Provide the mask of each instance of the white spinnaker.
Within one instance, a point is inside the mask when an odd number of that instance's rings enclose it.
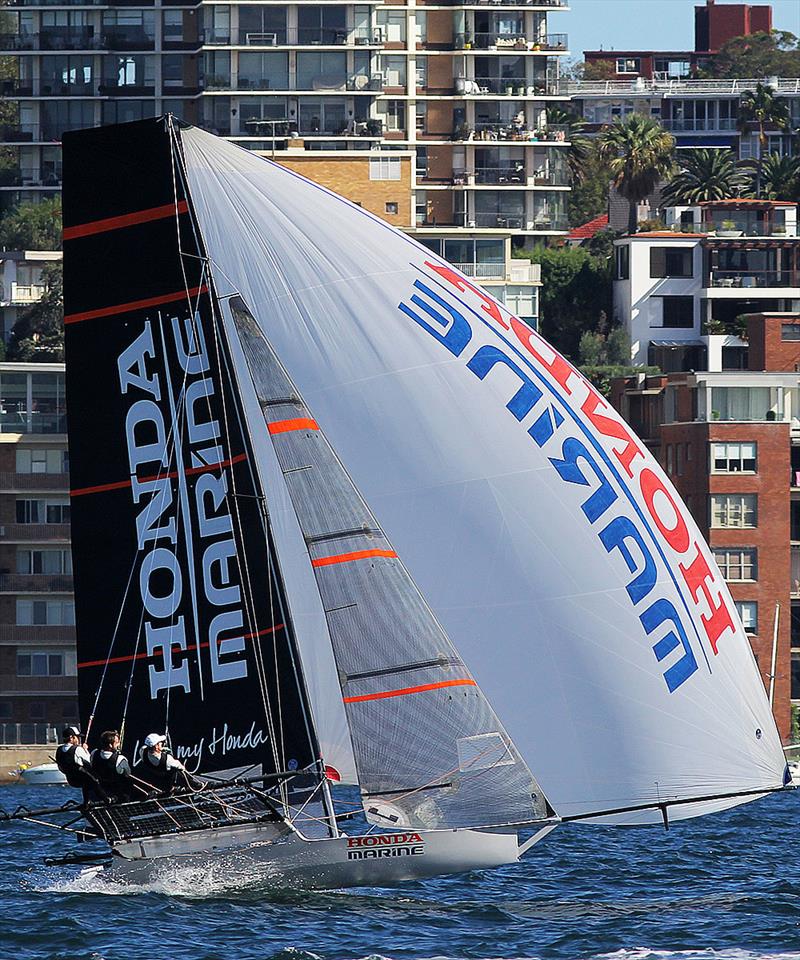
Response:
[[[700,619],[711,614],[702,586],[725,616],[734,605],[709,552],[685,509],[670,510],[671,485],[649,453],[635,451],[630,479],[621,464],[626,441],[603,435],[581,409],[589,388],[575,376],[560,386],[547,347],[535,336],[528,345],[509,328],[509,316],[463,283],[460,289],[436,271],[436,258],[382,221],[293,173],[193,128],[182,133],[191,194],[218,283],[242,295],[422,591],[481,685],[554,807],[562,816],[779,787],[785,767],[780,742],[741,624],[723,631],[715,654]],[[710,572],[690,590],[678,567],[698,558]],[[670,808],[671,819],[732,805],[723,800]],[[657,488],[651,503],[670,539],[656,527],[641,489],[645,474]],[[581,444],[600,473],[593,473],[584,459],[556,470],[552,460],[567,460]],[[660,821],[660,811],[618,814],[617,822]],[[670,693],[666,679],[692,660],[694,665]],[[622,422],[610,408],[600,407],[609,434]],[[612,526],[634,532],[613,549]],[[654,575],[642,577],[645,553],[652,559]],[[678,626],[658,615],[675,610]],[[600,488],[606,502],[588,499]]]

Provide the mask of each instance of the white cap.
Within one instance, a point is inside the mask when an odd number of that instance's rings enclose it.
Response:
[[[145,738],[144,745],[148,749],[152,748],[157,744],[166,742],[167,738],[163,735],[155,733],[151,733]]]

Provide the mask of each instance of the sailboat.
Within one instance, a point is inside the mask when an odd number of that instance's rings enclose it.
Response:
[[[151,729],[166,732],[173,752],[205,785],[162,797],[82,808],[87,835],[106,844],[108,875],[138,881],[179,865],[216,865],[239,875],[262,869],[277,882],[322,887],[377,885],[514,863],[554,828],[568,822],[663,825],[734,806],[785,787],[788,770],[762,682],[727,586],[694,522],[661,467],[591,383],[509,310],[449,264],[370,213],[283,167],[169,116],[64,135],[65,330],[80,709],[92,732],[119,728],[135,777],[142,741]],[[341,810],[339,782],[358,785],[358,811]]]

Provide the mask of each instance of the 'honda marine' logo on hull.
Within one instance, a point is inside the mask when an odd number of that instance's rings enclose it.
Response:
[[[347,838],[348,860],[372,859],[403,856],[419,856],[424,854],[424,841],[419,833],[399,833],[397,834],[369,835]]]

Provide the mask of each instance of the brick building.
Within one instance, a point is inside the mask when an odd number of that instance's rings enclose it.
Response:
[[[725,576],[751,644],[766,688],[770,688],[773,638],[777,630],[774,712],[782,738],[789,741],[792,701],[800,701],[800,371],[800,314],[760,314],[747,316],[749,349],[746,370],[674,373],[650,377],[642,375],[618,380],[614,388],[613,404],[644,439],[674,483],[708,541]]]
[[[30,363],[0,363],[0,743],[51,741],[62,721],[77,719],[77,679],[69,524],[69,481],[64,396],[64,364]]]

